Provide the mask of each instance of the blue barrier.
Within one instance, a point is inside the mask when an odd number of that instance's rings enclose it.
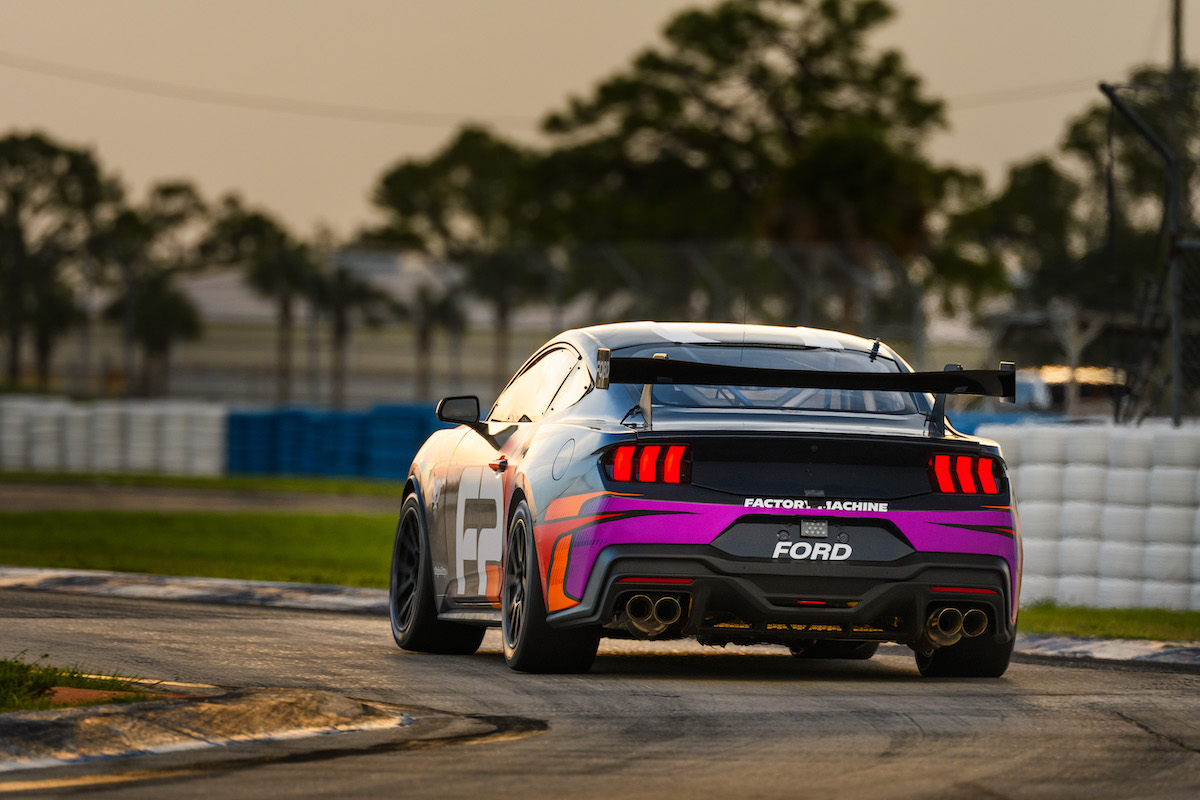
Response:
[[[367,411],[335,412],[297,408],[234,411],[228,415],[227,472],[232,473],[346,476],[404,480],[417,450],[435,429],[450,427],[438,421],[431,407],[420,405],[380,405]]]

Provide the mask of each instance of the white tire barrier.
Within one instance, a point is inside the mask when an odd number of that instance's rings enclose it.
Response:
[[[1139,607],[1142,601],[1143,589],[1143,582],[1139,580],[1101,577],[1098,583],[1096,606],[1100,608],[1132,608]]]
[[[1149,472],[1143,469],[1125,468],[1110,468],[1107,473],[1106,488],[1106,498],[1109,503],[1137,506],[1149,506]]]
[[[1021,503],[1019,510],[1022,537],[1027,542],[1042,540],[1056,542],[1060,538],[1058,528],[1060,517],[1060,509],[1058,503],[1035,501]]]
[[[1026,463],[1020,467],[1021,494],[1019,498],[1023,505],[1027,501],[1058,503],[1062,500],[1062,483],[1063,467],[1059,465]]]
[[[1056,598],[1058,605],[1071,606],[1094,607],[1097,601],[1099,579],[1091,576],[1063,576],[1058,579],[1058,589]]]
[[[1102,540],[1125,543],[1142,542],[1145,538],[1146,511],[1145,507],[1121,505],[1105,505],[1102,511],[1100,532]]]
[[[1103,503],[1106,497],[1108,471],[1106,467],[1086,464],[1079,465],[1071,464],[1064,468],[1062,476],[1062,493],[1064,501],[1084,501],[1092,503]]]
[[[118,473],[123,471],[124,459],[123,433],[124,429],[124,416],[122,404],[115,402],[96,403],[92,406],[91,435],[90,447],[92,470],[101,473]]]
[[[1152,433],[1148,429],[1138,428],[1114,428],[1109,435],[1109,453],[1108,464],[1113,467],[1125,468],[1148,469],[1154,464],[1154,441]]]
[[[1096,577],[1099,572],[1100,542],[1093,539],[1064,538],[1059,542],[1058,560],[1059,572],[1061,576],[1083,576]]]
[[[1022,426],[1020,445],[1021,464],[1066,464],[1066,445],[1070,426],[1048,425],[1046,426]]]
[[[1042,602],[1055,602],[1057,598],[1058,579],[1054,577],[1024,574],[1022,580],[1020,603],[1022,607]]]
[[[1003,458],[1010,467],[1015,466],[1021,462],[1021,441],[1020,426],[992,424],[988,425],[981,425],[975,433],[980,437],[993,440],[1000,446]]]
[[[1100,547],[1098,569],[1101,578],[1111,578],[1133,580],[1138,580],[1142,578],[1145,545],[1139,544],[1107,541],[1102,543]]]
[[[90,471],[91,465],[91,414],[88,408],[73,404],[64,409],[63,415],[61,468],[67,472],[78,473]]]
[[[1149,471],[1149,495],[1152,504],[1171,504],[1195,507],[1197,500],[1198,470],[1193,468],[1171,467],[1160,467],[1156,466]]]
[[[1097,540],[1101,539],[1101,526],[1104,507],[1097,502],[1065,502],[1061,507],[1058,529],[1061,537],[1067,538]]]
[[[1147,510],[1145,540],[1150,543],[1173,544],[1191,544],[1193,540],[1193,533],[1196,523],[1196,508],[1164,505],[1153,505]]]
[[[1200,430],[1193,428],[1172,428],[1157,429],[1154,435],[1153,442],[1155,466],[1200,467]]]
[[[1023,569],[1026,579],[1031,575],[1047,577],[1057,577],[1059,573],[1059,546],[1057,542],[1050,540],[1026,539],[1023,543],[1024,558]]]
[[[1171,582],[1148,580],[1142,586],[1141,606],[1147,608],[1155,608],[1171,610],[1187,610],[1189,606],[1191,584],[1183,582]]]
[[[27,449],[28,468],[35,471],[57,472],[62,470],[62,421],[65,404],[49,402],[30,407],[27,412],[28,440]]]
[[[1143,576],[1147,580],[1178,582],[1186,582],[1190,580],[1191,572],[1191,546],[1176,544],[1150,544],[1145,547],[1143,555]]]
[[[1107,466],[1109,457],[1109,445],[1112,427],[1098,426],[1082,426],[1070,432],[1066,442],[1065,453],[1066,457],[1065,463],[1069,465],[1088,465]]]

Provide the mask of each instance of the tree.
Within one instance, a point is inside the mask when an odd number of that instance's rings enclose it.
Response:
[[[172,285],[173,272],[159,271],[141,277],[136,283],[136,293],[127,291],[111,303],[106,310],[106,317],[112,321],[126,323],[131,320],[131,334],[134,341],[140,344],[143,350],[142,370],[138,381],[140,394],[147,396],[161,396],[166,394],[168,388],[170,349],[176,341],[198,339],[203,328],[198,310],[188,296]]]
[[[1067,123],[1059,151],[1011,166],[1003,190],[954,219],[951,226],[963,240],[973,239],[984,247],[988,256],[1003,262],[1012,275],[1014,311],[995,318],[1004,344],[1034,363],[1060,359],[1072,366],[1110,358],[1106,343],[1139,325],[1138,314],[1147,297],[1146,284],[1159,278],[1154,272],[1162,262],[1164,242],[1160,236],[1166,175],[1162,160],[1131,125],[1113,114],[1108,102],[1095,102]],[[1191,92],[1182,103],[1169,92],[1167,74],[1156,67],[1141,67],[1132,71],[1127,90],[1137,97],[1137,112],[1165,138],[1193,165],[1200,148],[1200,106]],[[1189,68],[1184,80],[1194,86],[1200,79],[1200,70]],[[1069,405],[1077,389],[1068,386]],[[1109,181],[1114,188],[1110,206]]]
[[[153,396],[167,393],[170,350],[176,340],[198,338],[202,329],[198,311],[188,297],[172,285],[175,277],[202,267],[197,250],[206,225],[207,207],[196,189],[186,181],[161,181],[152,186],[142,204],[123,207],[94,234],[91,247],[103,265],[115,271],[119,295],[104,312],[107,318],[122,325],[126,349],[127,391]],[[143,357],[139,376],[134,352],[140,345]]]
[[[911,264],[936,251],[930,219],[954,201],[966,174],[935,167],[919,153],[924,139],[944,123],[942,102],[925,95],[920,81],[896,51],[872,52],[867,37],[894,14],[881,0],[728,0],[710,10],[683,11],[666,25],[663,45],[640,54],[627,69],[600,84],[587,98],[577,98],[544,122],[557,147],[546,157],[548,209],[563,220],[558,227],[577,240],[596,242],[636,239],[675,243],[717,239],[767,239],[787,243],[834,243],[862,266],[867,252],[883,248]],[[665,247],[659,259],[645,262],[639,279],[659,308],[683,314],[689,297],[678,287],[696,284],[696,260],[685,248]],[[779,270],[759,270],[763,295],[791,294]],[[726,283],[743,283],[757,274],[735,260]],[[995,283],[995,275],[950,271],[945,277]],[[847,274],[845,314],[852,317],[854,286]],[[936,280],[946,261],[925,259]],[[602,276],[614,281],[615,269]]]
[[[276,403],[285,405],[291,399],[293,333],[294,323],[293,307],[296,297],[310,295],[316,279],[316,270],[308,249],[288,232],[282,224],[265,212],[247,208],[236,195],[228,195],[222,200],[201,252],[211,263],[233,265],[243,270],[246,282],[254,291],[273,300],[276,308],[277,342],[276,371]]]
[[[79,316],[64,309],[64,304],[74,307],[64,272],[71,263],[83,255],[100,206],[119,194],[119,186],[102,175],[99,165],[89,151],[65,146],[41,134],[11,134],[0,140],[0,287],[0,318],[5,322],[8,348],[6,375],[10,384],[18,382],[21,371],[20,362],[24,333],[33,324],[38,361],[39,383],[46,385],[53,344]],[[39,302],[46,302],[63,314],[57,316],[39,308]]]
[[[346,265],[337,263],[336,256],[331,270],[318,275],[316,297],[319,307],[329,315],[331,330],[331,368],[330,372],[331,404],[334,408],[342,408],[345,404],[346,365],[352,317],[357,316],[367,325],[373,327],[380,325],[386,318],[400,314],[399,306],[390,294],[358,276]]]
[[[494,340],[494,383],[498,390],[508,378],[511,316],[515,308],[541,292],[546,277],[535,261],[526,258],[522,248],[533,241],[533,230],[542,207],[529,179],[536,156],[521,147],[498,138],[483,128],[468,126],[440,151],[427,159],[410,159],[393,166],[379,179],[372,196],[375,206],[385,213],[386,225],[364,235],[364,241],[377,244],[396,243],[414,245],[438,259],[461,264],[467,271],[466,289],[492,305],[496,329]]]

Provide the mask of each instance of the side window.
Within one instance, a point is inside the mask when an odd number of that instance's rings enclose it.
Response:
[[[564,348],[558,348],[545,354],[514,379],[499,397],[489,416],[489,420],[513,422],[535,421],[541,418],[555,393],[579,358],[574,351]]]
[[[581,359],[580,359],[555,396],[548,411],[555,412],[569,407],[579,401],[592,387],[591,375]]]

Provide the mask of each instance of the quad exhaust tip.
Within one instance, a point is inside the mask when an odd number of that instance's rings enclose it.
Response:
[[[925,640],[934,647],[946,647],[954,645],[962,638],[974,638],[986,632],[988,625],[988,616],[983,610],[976,608],[969,609],[965,612],[953,607],[940,607],[933,611],[927,621],[924,633]]]
[[[629,598],[625,607],[625,614],[627,618],[627,628],[634,633],[638,633],[647,637],[653,637],[661,634],[672,624],[679,620],[682,614],[682,607],[679,599],[671,595],[665,595],[655,598],[642,594],[636,594]]]

